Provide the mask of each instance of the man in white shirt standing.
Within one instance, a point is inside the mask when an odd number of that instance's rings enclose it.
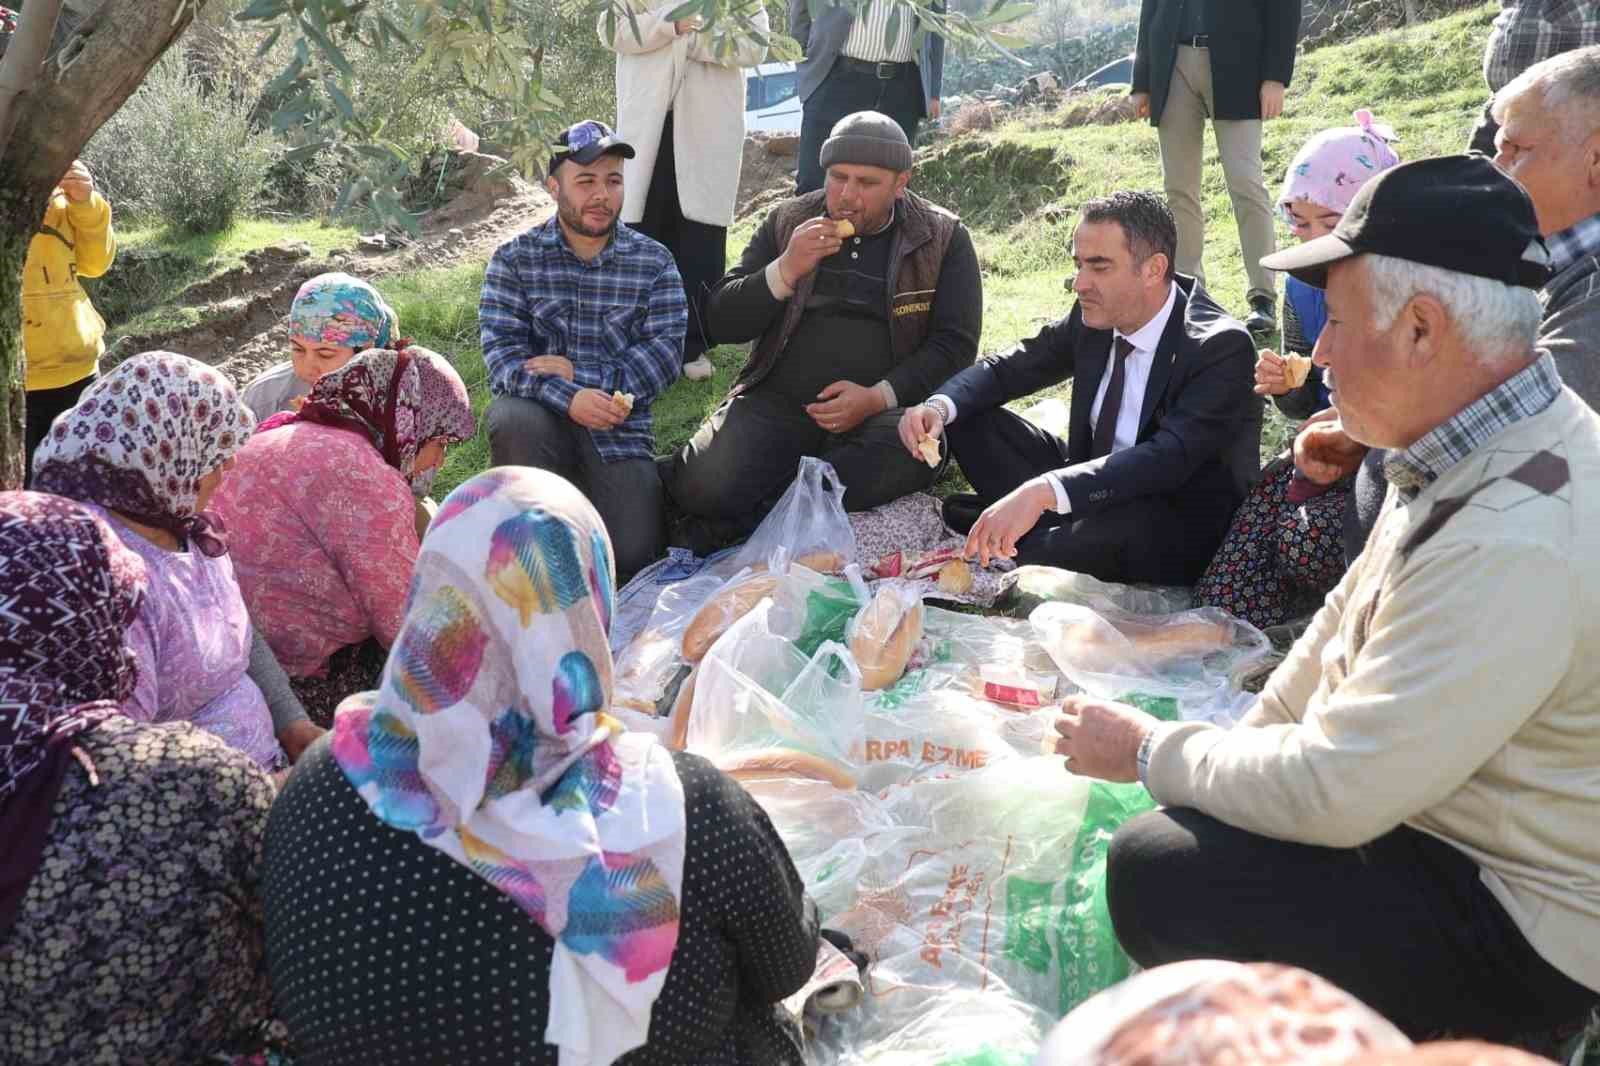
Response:
[[[914,148],[918,124],[923,117],[938,121],[945,42],[936,32],[924,33],[919,44],[917,8],[904,0],[868,0],[858,13],[853,3],[824,4],[814,20],[807,0],[793,0],[789,6],[789,33],[804,48],[804,57],[797,65],[798,93],[804,105],[798,161],[797,194],[802,195],[822,188],[824,177],[819,151],[838,121],[861,110],[889,114],[900,126]],[[930,9],[943,12],[945,0],[935,0]]]
[[[1176,224],[1166,202],[1151,193],[1124,192],[1085,203],[1073,241],[1076,303],[1069,315],[1003,355],[988,357],[953,377],[923,404],[907,409],[899,427],[902,441],[914,454],[923,438],[944,436],[976,493],[947,499],[944,518],[952,527],[968,531],[967,555],[1064,567],[1110,581],[1192,584],[1202,572],[1259,469],[1260,400],[1252,391],[1254,349],[1248,333],[1205,294],[1192,277],[1174,274]],[[1005,409],[1003,405],[1070,380],[1074,381],[1068,439],[1062,440]]]

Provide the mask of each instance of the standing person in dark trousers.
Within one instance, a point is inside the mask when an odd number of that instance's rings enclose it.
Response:
[[[1495,20],[1485,48],[1484,75],[1492,95],[1470,137],[1468,149],[1493,157],[1496,153],[1496,134],[1500,126],[1493,114],[1495,96],[1525,70],[1559,54],[1600,43],[1600,6],[1590,0],[1501,0],[1502,11]]]
[[[715,333],[732,342],[754,341],[750,357],[724,402],[673,460],[669,490],[680,510],[698,521],[699,535],[687,538],[698,551],[721,545],[751,531],[792,480],[803,455],[829,461],[847,489],[843,505],[850,511],[869,509],[929,486],[938,472],[899,447],[897,427],[902,406],[923,400],[936,385],[973,361],[982,323],[982,279],[970,236],[955,216],[908,191],[912,151],[900,127],[886,115],[865,112],[842,119],[821,152],[828,169],[827,189],[786,201],[771,210],[738,263],[713,294],[710,306]]]
[[[651,405],[679,375],[687,314],[682,282],[667,248],[617,222],[624,200],[623,160],[635,151],[601,122],[589,120],[570,127],[558,138],[545,186],[557,203],[557,215],[500,246],[488,264],[480,304],[480,332],[493,400],[486,415],[493,464],[531,466],[558,473],[579,485],[603,517],[615,548],[619,575],[628,578],[659,556],[664,538],[662,484],[655,468]]]
[[[714,343],[706,329],[706,298],[726,269],[726,232],[733,219],[739,185],[744,137],[745,85],[742,68],[756,66],[766,57],[767,47],[739,28],[722,29],[716,36],[703,31],[698,19],[669,20],[666,16],[680,3],[668,2],[651,11],[635,0],[634,20],[601,17],[598,28],[603,43],[617,52],[616,76],[619,132],[633,145],[637,154],[624,160],[623,223],[664,245],[672,253],[683,281],[689,310],[683,355],[685,376],[695,381],[710,378],[715,370],[705,354]],[[764,36],[769,28],[765,8],[756,8],[749,30]]]
[[[1195,280],[1172,272],[1176,231],[1171,211],[1155,194],[1126,192],[1085,203],[1073,241],[1077,302],[1068,316],[1003,355],[987,357],[940,386],[926,402],[906,411],[900,423],[901,442],[913,455],[922,438],[944,436],[977,494],[951,497],[944,506],[947,524],[969,532],[966,554],[1063,567],[1108,581],[1190,584],[1201,574],[1257,474],[1262,402],[1253,392],[1254,347],[1244,328],[1214,304]],[[1063,442],[1002,406],[1071,379],[1073,383],[1069,437]]]
[[[808,0],[790,0],[789,34],[803,46],[805,57],[797,66],[799,95],[804,105],[798,161],[797,193],[803,195],[823,187],[825,166],[820,160],[821,147],[840,119],[862,110],[887,114],[899,124],[909,144],[915,147],[918,124],[924,118],[939,120],[945,40],[935,32],[926,33],[919,48],[915,40],[918,23],[915,7],[901,0],[868,0],[858,13],[851,2],[824,7],[814,21]],[[944,0],[936,0],[931,9],[942,13]]]
[[[1194,276],[1204,285],[1204,212],[1201,197],[1203,138],[1206,121],[1211,123],[1233,208],[1248,279],[1249,314],[1244,323],[1253,335],[1269,334],[1276,326],[1276,294],[1271,272],[1259,263],[1276,248],[1272,203],[1265,184],[1262,160],[1262,123],[1281,115],[1284,94],[1292,76],[1302,5],[1291,0],[1143,0],[1132,84],[1134,108],[1158,127],[1166,194],[1178,226],[1176,271]]]

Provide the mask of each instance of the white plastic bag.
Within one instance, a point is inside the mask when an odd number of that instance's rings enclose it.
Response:
[[[802,457],[795,480],[745,544],[712,568],[725,575],[760,564],[768,564],[780,549],[788,560],[821,572],[835,573],[857,560],[856,540],[843,504],[845,487],[830,464],[816,457]]]

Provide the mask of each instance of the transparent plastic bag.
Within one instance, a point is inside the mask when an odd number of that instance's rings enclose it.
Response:
[[[855,537],[843,505],[845,487],[831,465],[820,459],[808,456],[801,458],[795,480],[744,545],[713,567],[725,576],[747,567],[767,564],[781,551],[780,557],[820,572],[836,573],[858,559]]]
[[[848,629],[849,648],[860,670],[863,690],[874,691],[889,687],[900,681],[923,639],[925,615],[921,589],[912,582],[882,581],[869,601],[863,604],[852,620]]]
[[[1038,606],[1048,602],[1076,604],[1098,611],[1114,610],[1137,614],[1160,615],[1178,613],[1191,609],[1192,593],[1190,589],[1173,586],[1136,586],[1101,581],[1088,574],[1052,567],[1031,565],[1020,567],[1004,578],[996,607],[1011,618],[1027,618]]]

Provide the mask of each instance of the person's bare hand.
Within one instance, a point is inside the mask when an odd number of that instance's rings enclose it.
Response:
[[[297,762],[308,747],[324,734],[325,730],[315,724],[308,719],[299,719],[277,733],[277,740],[292,764]]]
[[[1146,92],[1132,92],[1129,97],[1135,118],[1150,118],[1150,94]]]
[[[610,430],[621,424],[628,417],[629,409],[609,394],[596,389],[582,389],[574,397],[569,407],[569,416],[573,422],[592,430]]]
[[[1066,757],[1066,768],[1074,774],[1112,782],[1134,782],[1138,780],[1137,754],[1145,738],[1158,724],[1158,719],[1132,706],[1084,695],[1068,696],[1063,702],[1062,713],[1054,723],[1058,738],[1055,743],[1055,752]]]
[[[1268,80],[1261,83],[1260,94],[1261,116],[1263,120],[1272,120],[1281,116],[1283,109],[1285,86],[1282,82]]]
[[[681,19],[674,22],[674,30],[677,35],[681,36],[700,31],[703,27],[703,22],[698,16],[686,19]]]
[[[886,404],[879,390],[847,381],[838,381],[821,390],[815,403],[805,405],[805,411],[819,427],[831,433],[846,433],[854,429],[868,418],[886,409]]]
[[[1291,391],[1285,360],[1271,349],[1261,349],[1258,353],[1258,360],[1255,366],[1255,381],[1254,392],[1258,395],[1283,395]]]
[[[81,203],[89,200],[95,190],[95,183],[91,172],[81,160],[75,160],[67,173],[57,185],[72,203]]]
[[[557,355],[543,355],[530,358],[524,362],[524,369],[530,373],[558,377],[570,382],[575,380],[575,372],[573,364],[565,357]]]
[[[976,557],[985,568],[994,560],[1015,558],[1017,542],[1036,526],[1043,513],[1055,504],[1054,491],[1044,479],[1038,478],[1027,482],[986,509],[970,530],[962,552],[963,558]]]
[[[899,438],[910,454],[920,461],[924,460],[919,448],[920,442],[927,437],[937,439],[942,436],[944,428],[943,416],[938,408],[928,404],[921,404],[909,408],[904,411],[898,425]]]
[[[779,270],[785,283],[792,287],[805,277],[811,274],[822,260],[838,252],[843,243],[837,234],[837,222],[827,217],[819,217],[803,223],[793,231],[786,249],[779,259]]]
[[[1348,436],[1336,417],[1317,417],[1304,424],[1294,440],[1293,453],[1295,467],[1307,480],[1320,485],[1330,485],[1357,471],[1368,449]]]

